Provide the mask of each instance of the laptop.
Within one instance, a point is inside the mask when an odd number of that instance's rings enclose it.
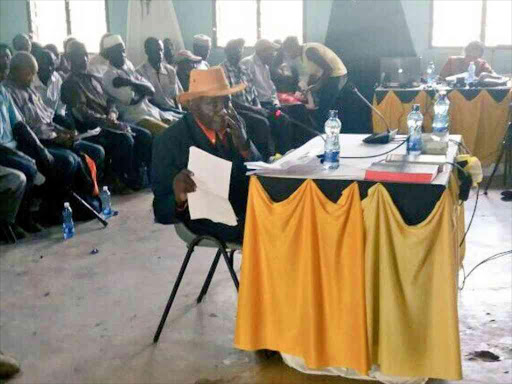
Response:
[[[402,57],[388,58],[381,58],[380,64],[381,82],[381,86],[386,87],[399,87],[403,88],[416,87],[420,85],[421,75],[421,57]]]

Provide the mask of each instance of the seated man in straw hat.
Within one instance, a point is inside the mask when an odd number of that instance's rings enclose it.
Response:
[[[134,69],[127,59],[124,42],[118,34],[106,37],[103,41],[104,55],[109,61],[109,65],[107,70],[103,76],[103,85],[108,94],[114,99],[117,108],[120,114],[120,120],[133,125],[134,124],[148,130],[154,135],[160,134],[171,124],[178,120],[180,116],[169,112],[162,111],[150,103],[148,99],[154,97],[155,91],[152,85],[138,73]]]
[[[190,90],[178,96],[179,101],[187,105],[189,112],[171,128],[155,139],[153,149],[152,186],[154,195],[153,207],[156,221],[163,224],[171,224],[182,221],[195,233],[214,236],[225,241],[241,241],[248,193],[248,177],[246,177],[245,161],[257,161],[261,159],[259,152],[248,138],[245,129],[245,122],[236,114],[229,101],[229,95],[241,91],[246,85],[240,84],[234,87],[229,86],[223,71],[219,66],[206,70],[192,70],[190,80]],[[240,223],[234,227],[206,220],[190,220],[187,205],[187,195],[194,192],[196,188],[192,173],[187,170],[189,150],[192,145],[233,163],[229,198]]]

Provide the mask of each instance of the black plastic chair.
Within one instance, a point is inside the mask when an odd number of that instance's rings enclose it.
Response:
[[[202,299],[206,295],[221,256],[223,257],[225,261],[237,291],[239,288],[239,282],[236,274],[234,270],[234,255],[237,250],[241,250],[242,245],[234,243],[226,243],[211,236],[201,236],[194,233],[187,228],[184,224],[180,223],[175,225],[175,229],[180,239],[186,243],[188,249],[169,298],[153,340],[154,343],[157,343],[171,308],[184,274],[193,253],[196,247],[201,247],[217,249],[217,252],[209,270],[208,274],[197,299],[197,304],[201,303]]]

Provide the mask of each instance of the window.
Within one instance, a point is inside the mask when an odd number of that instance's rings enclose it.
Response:
[[[491,47],[512,45],[512,6],[512,2],[507,0],[433,0],[432,5],[432,37],[431,46],[436,47],[465,47],[470,41],[477,40],[482,41],[485,45]]]
[[[215,17],[214,36],[217,46],[225,46],[228,41],[232,39],[241,37],[245,39],[247,46],[253,46],[258,39],[263,38],[271,40],[279,39],[284,40],[287,36],[292,35],[297,36],[301,42],[303,38],[303,0],[245,0],[241,1],[225,0],[215,0]],[[285,19],[282,18],[286,15]]]
[[[58,46],[61,51],[63,49],[62,44],[67,36],[71,35],[85,44],[89,52],[98,52],[101,36],[107,32],[106,0],[30,0],[30,20],[31,30],[34,40],[44,45],[52,43]]]

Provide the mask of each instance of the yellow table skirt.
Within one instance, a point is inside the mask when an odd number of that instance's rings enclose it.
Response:
[[[380,183],[371,188],[367,198],[361,203],[357,182],[346,188],[338,202],[334,203],[327,199],[312,180],[306,180],[287,200],[277,203],[272,201],[256,177],[251,178],[244,243],[235,338],[235,347],[246,350],[271,349],[303,358],[308,368],[339,367],[352,368],[365,375],[373,364],[380,364],[383,375],[433,377],[453,380],[461,378],[460,344],[458,334],[457,293],[457,273],[463,252],[458,246],[464,230],[463,208],[457,204],[457,181],[452,181],[427,219],[418,225],[409,226],[404,223],[385,188]]]
[[[450,101],[450,134],[462,134],[465,144],[474,155],[478,157],[484,166],[492,164],[495,160],[507,127],[509,110],[509,105],[512,100],[512,90],[500,102],[496,102],[486,90],[482,90],[473,100],[469,101],[458,91],[454,90],[447,95]],[[407,134],[407,116],[410,112],[413,104],[420,104],[421,111],[424,116],[424,132],[432,132],[433,106],[433,101],[425,91],[419,91],[416,97],[409,103],[403,103],[393,91],[389,91],[379,104],[374,96],[373,104],[382,114],[392,129],[399,128],[399,133]],[[374,112],[372,118],[374,132],[382,132],[386,130],[386,126]]]

